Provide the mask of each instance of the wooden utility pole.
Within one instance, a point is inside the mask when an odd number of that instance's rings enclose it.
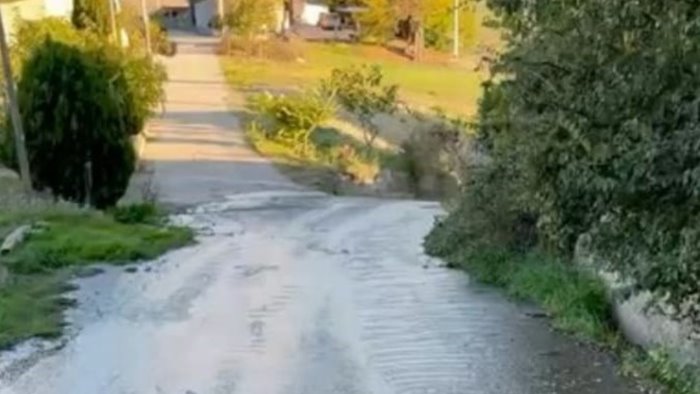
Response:
[[[146,43],[146,49],[149,56],[152,56],[152,51],[150,31],[150,20],[146,4],[146,0],[141,0],[142,17],[144,26],[144,35]]]
[[[224,0],[216,0],[217,2],[217,11],[219,18],[219,20],[222,26],[222,32],[223,30],[224,20],[225,14],[224,16],[225,11],[224,6]]]
[[[111,28],[112,33],[115,44],[116,42],[121,48],[120,36],[119,32],[117,28],[116,15],[115,5],[114,2],[116,0],[107,0],[109,3],[110,20]]]
[[[453,24],[454,31],[453,32],[453,54],[456,59],[460,56],[460,20],[459,16],[460,0],[454,0],[454,6],[453,15],[454,19]]]
[[[29,163],[26,147],[22,121],[18,106],[16,89],[13,78],[4,24],[0,6],[0,51],[2,59],[2,64],[6,90],[11,119],[14,131],[14,137],[21,178],[26,195],[30,196],[32,192],[32,188]]]

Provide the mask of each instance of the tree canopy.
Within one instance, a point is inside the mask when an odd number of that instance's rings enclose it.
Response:
[[[410,16],[412,19],[421,21],[425,32],[426,45],[440,49],[448,48],[453,43],[454,0],[364,0],[363,4],[367,7],[367,12],[360,14],[360,18],[364,36],[369,39],[377,41],[384,41],[393,37],[394,32],[397,22]],[[460,22],[460,37],[463,44],[468,45],[473,41],[478,22],[474,5],[471,1],[465,1],[460,4],[459,12]]]
[[[700,3],[689,0],[589,0],[535,1],[489,0],[508,36],[508,48],[494,66],[495,76],[482,103],[479,125],[482,140],[498,164],[514,169],[509,182],[520,179],[523,205],[519,209],[535,211],[545,247],[570,255],[584,234],[589,237],[591,250],[611,268],[632,280],[637,289],[648,289],[677,306],[678,315],[700,321],[698,302],[700,291],[700,91]]]

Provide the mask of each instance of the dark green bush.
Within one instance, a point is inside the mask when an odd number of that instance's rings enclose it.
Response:
[[[533,247],[537,244],[536,216],[527,210],[519,200],[519,184],[510,181],[515,178],[512,167],[496,165],[490,165],[484,167],[476,166],[470,169],[462,194],[456,205],[447,217],[440,219],[425,240],[426,251],[433,255],[444,257],[466,250],[480,250],[484,248],[500,248],[511,251],[523,251]]]
[[[700,95],[696,89],[700,84],[700,8],[695,1],[566,0],[557,2],[493,0],[489,2],[508,32],[509,45],[493,68],[496,83],[489,87],[481,107],[479,122],[480,139],[491,160],[485,180],[466,190],[461,207],[440,226],[458,228],[455,242],[470,242],[479,237],[476,227],[491,228],[499,216],[480,222],[479,216],[502,194],[510,194],[499,211],[517,217],[517,212],[531,212],[536,220],[542,246],[570,258],[581,235],[590,234],[593,253],[609,268],[622,274],[641,290],[648,290],[676,306],[676,316],[700,322],[700,150]],[[489,190],[497,185],[508,186],[505,193],[486,193],[487,198],[477,199],[481,189]],[[475,212],[478,225],[466,220]],[[511,190],[508,181],[518,185]]]
[[[161,216],[161,213],[156,205],[152,203],[143,203],[139,204],[134,204],[114,207],[111,211],[111,213],[117,223],[130,224],[155,224]]]
[[[135,166],[135,156],[130,137],[132,133],[124,119],[128,112],[127,82],[118,64],[110,61],[110,57],[100,50],[85,50],[48,40],[33,52],[24,66],[18,86],[19,103],[24,124],[34,186],[39,189],[50,189],[55,195],[72,201],[87,202],[96,207],[103,208],[113,205],[123,195]]]
[[[147,120],[164,97],[163,84],[167,77],[163,66],[157,63],[153,59],[146,57],[144,52],[125,50],[110,43],[104,38],[97,35],[91,30],[78,30],[67,21],[59,18],[47,18],[36,21],[19,21],[17,33],[14,37],[11,50],[13,67],[19,78],[25,65],[38,48],[43,46],[48,38],[56,42],[60,42],[89,52],[100,53],[106,64],[112,64],[110,72],[114,81],[112,87],[121,101],[121,115],[119,121],[129,135],[134,135],[142,131]],[[0,137],[0,160],[9,166],[15,167],[14,147],[7,143],[11,141],[10,129],[3,131]]]
[[[526,142],[520,140],[523,135],[514,132],[508,118],[509,103],[504,94],[503,85],[487,85],[480,103],[480,111],[473,145],[463,159],[462,192],[449,216],[438,221],[426,240],[426,248],[429,253],[444,257],[463,250],[477,251],[486,248],[501,248],[508,251],[524,251],[536,245],[538,239],[537,224],[537,212],[532,206],[532,198],[529,190],[530,184],[527,168],[521,158]]]
[[[142,130],[146,119],[152,114],[152,110],[160,104],[164,96],[163,84],[167,77],[163,66],[138,51],[128,51],[111,44],[105,39],[96,35],[91,30],[79,31],[65,20],[60,18],[47,18],[35,21],[20,21],[12,43],[12,57],[13,69],[19,78],[21,71],[31,54],[49,38],[54,41],[90,50],[100,50],[111,57],[111,62],[119,63],[128,84],[128,91],[129,97],[126,104],[133,107],[123,115],[132,134],[136,134]]]

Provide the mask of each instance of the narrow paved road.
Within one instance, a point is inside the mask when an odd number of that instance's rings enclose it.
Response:
[[[464,394],[637,393],[632,385],[616,376],[611,359],[548,328],[546,321],[532,317],[532,307],[511,303],[498,293],[471,282],[465,274],[445,269],[422,253],[421,240],[440,209],[435,203],[333,197],[298,189],[247,148],[235,119],[225,108],[225,90],[217,62],[204,39],[182,37],[181,54],[167,63],[170,73],[168,116],[155,128],[157,138],[148,149],[148,157],[155,162],[155,181],[163,201],[191,209],[175,219],[199,229],[199,244],[142,265],[135,274],[113,267],[100,275],[79,281],[78,307],[70,312],[69,335],[57,344],[32,343],[0,356],[0,394]]]

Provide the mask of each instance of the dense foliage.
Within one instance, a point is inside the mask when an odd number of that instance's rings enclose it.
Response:
[[[113,205],[123,193],[135,165],[130,137],[141,132],[147,119],[163,98],[163,83],[166,77],[164,68],[140,51],[128,51],[109,43],[107,39],[89,30],[77,30],[64,20],[49,18],[32,22],[21,22],[11,48],[12,60],[18,73],[20,105],[26,133],[34,186],[40,189],[48,189],[58,197],[80,202],[87,202],[100,208]],[[0,139],[0,158],[8,166],[15,167],[16,163],[10,128],[6,127]]]
[[[46,18],[36,21],[22,21],[18,23],[18,30],[12,42],[11,55],[14,70],[19,77],[26,61],[39,47],[43,46],[47,38],[59,42],[89,50],[99,50],[113,62],[119,64],[119,73],[123,74],[127,83],[126,100],[129,110],[122,115],[131,134],[137,134],[143,129],[146,119],[152,115],[152,111],[161,103],[164,97],[163,85],[167,77],[164,67],[152,59],[145,56],[138,48],[134,51],[119,48],[108,43],[106,39],[96,34],[91,30],[77,30],[62,18]]]
[[[25,65],[18,87],[19,101],[32,171],[32,179],[35,186],[40,189],[48,188],[56,195],[74,201],[86,201],[100,209],[114,204],[123,194],[135,165],[135,156],[130,137],[131,131],[121,117],[128,112],[126,94],[128,90],[126,80],[120,72],[118,64],[110,61],[104,53],[96,50],[84,51],[79,48],[47,40],[44,45],[36,49]]]
[[[479,182],[474,192],[467,189],[462,207],[475,206],[477,212],[488,211],[471,195],[500,184],[504,193],[517,193],[508,197],[499,211],[519,213],[512,218],[528,213],[536,217],[542,246],[570,257],[582,235],[589,235],[591,251],[610,267],[635,283],[638,289],[647,289],[676,307],[676,316],[700,321],[698,302],[700,290],[700,124],[700,4],[685,0],[662,1],[594,0],[535,1],[493,0],[489,1],[508,33],[508,48],[494,66],[495,77],[482,104],[479,125],[481,141],[491,160],[485,171],[491,176]],[[440,226],[444,227],[460,220],[457,212]],[[501,229],[508,230],[517,224],[510,219]],[[499,180],[506,176],[512,186]]]

